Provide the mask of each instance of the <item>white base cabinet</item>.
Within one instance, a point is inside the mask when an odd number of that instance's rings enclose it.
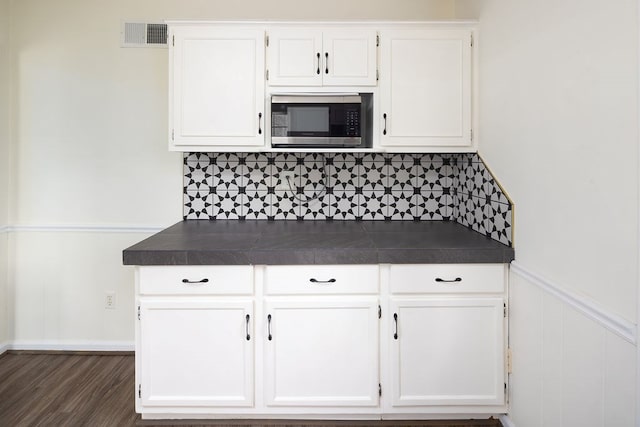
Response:
[[[253,406],[253,388],[254,342],[252,330],[253,301],[246,299],[220,301],[205,297],[201,299],[190,298],[144,299],[140,302],[140,318],[141,340],[140,357],[141,379],[139,397],[143,406]]]
[[[231,266],[137,267],[136,408],[146,418],[442,418],[460,416],[489,416],[506,412],[506,265],[449,265]]]
[[[391,401],[392,407],[415,406],[461,405],[499,405],[504,403],[504,377],[503,298],[431,298],[414,297],[410,298],[393,298],[390,303],[390,311],[394,324],[394,331],[392,335],[390,364],[393,379]]]
[[[265,343],[265,371],[266,375],[265,402],[267,406],[378,406],[378,301],[377,297],[343,297],[339,299],[329,299],[322,297],[299,300],[266,300],[265,306],[268,322],[268,337]]]

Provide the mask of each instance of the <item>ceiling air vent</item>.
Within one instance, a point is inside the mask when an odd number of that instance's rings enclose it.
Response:
[[[163,23],[140,23],[124,22],[122,30],[122,47],[167,47],[167,25]]]

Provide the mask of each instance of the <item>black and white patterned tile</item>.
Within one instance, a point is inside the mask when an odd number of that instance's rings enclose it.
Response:
[[[333,157],[333,161],[329,168],[330,179],[331,185],[335,191],[354,192],[359,185],[359,179],[363,169],[362,165],[356,163],[356,156],[351,153],[338,153]]]
[[[510,204],[508,199],[497,182],[493,179],[489,179],[485,187],[485,193],[491,202],[496,202],[506,204]]]
[[[414,218],[420,220],[449,220],[453,214],[453,197],[450,195],[438,190],[434,191],[424,190],[419,194],[415,194],[412,199],[412,204],[414,207]]]
[[[387,195],[382,191],[377,190],[375,191],[370,191],[355,195],[354,200],[357,206],[357,219],[362,220],[385,220],[387,215]]]
[[[249,191],[267,191],[268,187],[274,187],[273,164],[269,162],[273,154],[269,153],[247,153],[245,157],[244,164],[246,171],[243,175],[243,179],[242,186],[246,188]]]
[[[296,175],[300,177],[300,182],[299,186],[302,187],[303,193],[306,198],[312,198],[317,197],[328,188],[331,188],[330,177],[327,171],[327,167],[323,160],[321,159],[307,161],[297,166]]]
[[[493,239],[509,245],[512,241],[512,207],[508,199],[476,153],[445,154],[316,153],[186,153],[183,158],[184,200],[184,219],[212,219],[325,220],[329,219],[354,220],[454,220]],[[284,171],[292,172],[295,177],[289,190],[289,184],[279,182]]]
[[[347,191],[339,190],[334,188],[333,193],[334,199],[332,199],[332,215],[334,219],[341,220],[354,220],[358,218],[358,204],[356,196],[356,191]]]
[[[300,202],[300,210],[299,217],[304,220],[324,220],[332,218],[331,211],[332,202],[335,199],[333,195],[324,193],[314,198],[308,199],[304,202]]]
[[[358,187],[367,192],[384,192],[388,182],[388,175],[389,169],[384,157],[378,153],[367,153],[361,158],[362,162],[358,171]]]
[[[486,232],[489,237],[502,243],[508,245],[512,245],[512,207],[508,204],[492,201],[488,206]]]
[[[183,161],[184,167],[183,180],[184,192],[204,191],[208,192],[213,185],[213,166],[211,157],[206,153],[186,153]]]
[[[190,219],[200,219],[207,220],[212,217],[212,203],[213,195],[208,191],[191,191],[184,193],[183,198],[184,198],[183,217],[185,220]]]
[[[391,191],[391,193],[386,195],[384,207],[385,215],[385,219],[390,220],[414,220],[414,207],[411,202],[414,195],[412,188],[411,191]]]
[[[416,157],[416,164],[415,179],[413,184],[415,188],[424,189],[431,191],[441,191],[445,188],[449,188],[453,186],[454,173],[448,155],[434,154],[429,153]]]
[[[267,199],[269,215],[269,219],[280,220],[297,220],[300,213],[300,203],[291,192],[285,191],[276,191],[274,193],[268,194]]]
[[[226,192],[212,194],[212,217],[218,219],[239,219],[244,216],[243,213],[243,200],[245,195],[237,192],[225,191]]]
[[[415,156],[412,154],[397,153],[391,155],[385,159],[386,169],[384,172],[387,178],[385,185],[385,187],[390,188],[392,192],[398,192],[413,191],[415,176],[416,165],[415,164]]]
[[[240,155],[235,153],[217,153],[214,158],[214,166],[213,185],[216,193],[225,194],[230,194],[238,191],[239,188],[243,186],[242,178],[246,172],[244,162],[244,155]]]
[[[243,207],[241,212],[243,217],[247,219],[256,219],[267,220],[270,215],[270,207],[267,198],[270,196],[266,190],[248,190],[246,194],[240,199]]]

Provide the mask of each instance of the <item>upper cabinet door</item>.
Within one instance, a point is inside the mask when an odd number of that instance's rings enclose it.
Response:
[[[269,52],[268,56],[269,86],[349,86],[376,85],[376,32],[372,30],[333,30],[329,31],[290,29],[277,29],[269,32]]]
[[[172,28],[172,41],[170,51],[170,149],[179,150],[202,146],[264,146],[264,32],[260,30],[196,26],[179,27]]]
[[[324,60],[323,81],[324,86],[352,86],[367,85],[372,86],[376,85],[376,72],[377,68],[376,53],[376,41],[377,35],[375,31],[357,30],[334,30],[323,34],[323,56]]]
[[[415,147],[424,146],[448,148],[470,146],[472,142],[472,114],[471,110],[472,94],[472,55],[471,51],[472,33],[466,29],[443,30],[439,29],[424,29],[420,30],[396,30],[381,33],[380,119],[380,144],[387,147]]]
[[[269,32],[269,53],[268,57],[269,65],[269,85],[307,86],[322,86],[323,61],[322,54],[322,31],[307,31],[295,29],[280,29]]]

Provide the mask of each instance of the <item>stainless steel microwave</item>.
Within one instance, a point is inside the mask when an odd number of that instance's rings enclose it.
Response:
[[[272,95],[271,102],[271,147],[312,148],[363,148],[366,144],[366,138],[367,112],[367,102],[363,102],[363,97],[359,94],[295,94],[291,95]]]

